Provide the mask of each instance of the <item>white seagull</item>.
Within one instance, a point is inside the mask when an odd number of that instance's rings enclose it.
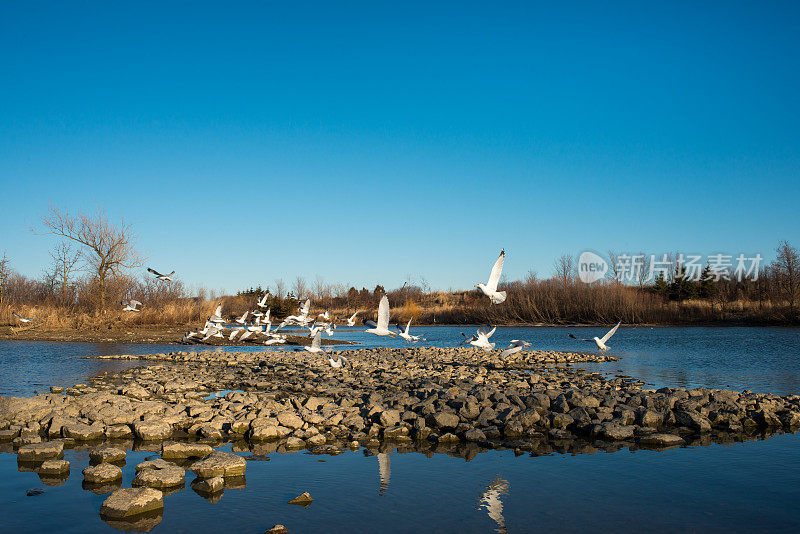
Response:
[[[385,294],[381,299],[379,304],[378,311],[377,323],[370,320],[365,321],[365,325],[373,327],[364,331],[367,333],[372,333],[379,336],[396,336],[397,334],[388,329],[389,323],[389,303],[388,298]]]
[[[156,276],[157,279],[164,281],[172,281],[172,277],[175,273],[174,269],[170,274],[166,275],[160,273],[153,269],[148,267],[147,270],[149,272]]]
[[[527,342],[520,340],[511,340],[510,345],[506,349],[501,352],[500,357],[504,357],[512,355],[517,353],[521,351],[525,348],[530,346],[531,344]]]
[[[355,320],[357,315],[359,314],[359,311],[356,311],[351,317],[347,319],[347,327],[351,327],[355,326],[356,322]]]
[[[408,322],[406,326],[405,330],[401,329],[398,325],[399,336],[407,341],[411,343],[418,342],[421,338],[421,336],[416,336],[410,335],[410,327],[413,320],[413,316]]]
[[[462,335],[466,339],[460,344],[469,344],[476,347],[481,348],[486,351],[490,351],[495,347],[495,343],[490,343],[489,339],[495,331],[497,327],[493,327],[490,331],[487,330],[488,326],[483,326],[477,329],[477,333],[470,337],[467,337],[462,331]]]
[[[490,275],[488,282],[485,284],[480,283],[475,285],[475,287],[479,288],[485,295],[489,297],[492,304],[498,304],[503,303],[506,299],[506,291],[497,291],[499,280],[501,276],[505,254],[503,249],[501,252],[492,269]]]
[[[33,316],[29,318],[24,318],[14,312],[12,312],[13,315],[18,318],[19,322],[24,323],[30,323],[32,320],[36,318],[36,316]]]
[[[569,334],[569,337],[579,340],[590,342],[594,342],[603,354],[610,348],[605,343],[612,337],[619,327],[621,323],[621,320],[609,331],[601,338],[596,337],[596,336],[591,339],[578,338],[572,334]]]
[[[330,364],[332,368],[340,368],[344,366],[349,366],[349,361],[343,356],[339,355],[337,360],[335,360],[331,357],[327,358]]]
[[[235,321],[238,323],[243,325],[246,324],[246,320],[249,313],[249,311],[246,311],[240,318],[236,318]]]
[[[316,332],[310,346],[303,346],[303,349],[311,353],[318,353],[322,352],[322,353],[326,352],[324,348],[321,347],[321,330]]]
[[[258,308],[263,308],[267,307],[266,304],[267,299],[269,295],[269,291],[263,295],[263,296],[257,303]]]
[[[214,314],[207,320],[213,323],[224,323],[225,321],[221,314],[222,314],[222,306],[220,303],[216,308]]]
[[[318,317],[322,317],[325,321],[330,321],[330,317],[329,310],[328,312],[327,310],[323,313],[318,314]]]
[[[123,307],[122,311],[124,312],[127,311],[138,312],[142,311],[137,307],[142,306],[142,303],[136,300],[130,299],[132,300],[124,300],[120,303]]]

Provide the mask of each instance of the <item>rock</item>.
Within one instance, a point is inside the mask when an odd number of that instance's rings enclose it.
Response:
[[[600,436],[606,439],[613,440],[625,440],[633,438],[635,429],[635,427],[631,425],[623,425],[613,422],[608,422],[601,424]]]
[[[151,460],[147,460],[139,464],[135,467],[135,471],[138,472],[145,469],[164,469],[170,467],[176,466],[177,464],[165,460],[161,458],[156,458]]]
[[[270,528],[269,530],[265,531],[265,534],[286,534],[290,531],[283,525],[281,524],[277,524]]]
[[[150,440],[161,440],[169,438],[173,432],[172,428],[169,424],[162,422],[138,422],[134,424],[134,431],[137,437],[145,441]]]
[[[191,469],[198,477],[205,478],[210,478],[218,476],[230,477],[231,476],[244,476],[246,467],[246,460],[242,457],[235,454],[219,451],[215,451],[204,459],[192,464]]]
[[[707,432],[711,430],[711,424],[708,418],[697,412],[688,410],[678,410],[674,412],[676,421],[679,425],[687,427],[699,432]]]
[[[61,475],[70,471],[70,463],[65,460],[45,460],[36,470],[37,474],[44,475]]]
[[[437,438],[437,442],[440,443],[451,443],[458,442],[461,440],[455,434],[451,433],[448,432],[441,435]]]
[[[103,448],[93,449],[89,454],[90,461],[95,464],[120,462],[126,459],[126,452],[120,449],[112,447],[107,447]]]
[[[174,442],[165,442],[162,446],[161,456],[165,459],[176,459],[199,458],[204,458],[215,451],[212,447],[206,444],[196,443]]]
[[[293,436],[286,438],[285,447],[289,449],[296,449],[303,448],[307,445],[303,439]]]
[[[551,420],[551,427],[559,429],[563,429],[571,425],[574,421],[572,417],[566,413],[553,413]]]
[[[132,482],[132,486],[145,486],[155,488],[169,488],[185,484],[185,471],[182,467],[176,466],[167,466],[158,468],[156,467],[145,468],[138,471]]]
[[[316,434],[306,439],[306,446],[311,447],[315,447],[327,444],[327,440],[324,434]]]
[[[775,414],[767,410],[763,410],[763,409],[755,413],[753,417],[757,423],[761,426],[772,427],[778,427],[783,425],[779,417]]]
[[[400,423],[401,417],[400,419],[401,413],[397,410],[385,410],[379,413],[378,421],[384,428],[392,427]]]
[[[133,437],[133,432],[130,426],[125,424],[120,424],[118,425],[110,425],[106,427],[105,432],[106,437],[112,439],[124,439]]]
[[[210,494],[217,493],[223,491],[225,483],[223,477],[219,476],[206,479],[195,479],[191,484],[191,486],[195,491]]]
[[[273,441],[281,438],[281,433],[276,425],[266,425],[264,426],[259,426],[251,429],[249,438],[254,441]]]
[[[656,447],[663,447],[680,445],[684,443],[683,439],[677,435],[661,433],[656,433],[641,437],[638,441],[640,445]]]
[[[146,488],[130,488],[120,489],[111,494],[103,503],[100,510],[101,515],[112,518],[128,518],[151,511],[163,509],[163,495],[161,491],[155,489],[144,487]]]
[[[41,443],[24,445],[17,450],[18,460],[27,461],[38,461],[57,458],[60,458],[63,453],[63,442],[59,441],[51,441]]]
[[[105,484],[122,478],[122,471],[118,466],[107,463],[102,463],[97,465],[88,467],[83,470],[84,480],[86,483],[95,484]]]
[[[293,429],[297,429],[301,428],[304,424],[302,418],[295,413],[287,411],[278,414],[277,419],[281,426]]]
[[[484,432],[479,429],[474,428],[467,431],[464,435],[466,441],[477,442],[486,440],[486,436],[485,436]]]
[[[425,419],[427,425],[432,428],[439,429],[455,429],[458,425],[460,420],[458,416],[454,414],[445,412],[439,412],[437,413],[429,414]]]
[[[101,424],[88,425],[80,423],[74,423],[72,424],[64,425],[61,430],[64,436],[81,441],[89,441],[103,438],[105,434],[105,427]]]
[[[303,492],[303,493],[289,501],[288,500],[288,504],[293,504],[297,505],[306,506],[310,505],[313,500],[311,496],[308,492]]]

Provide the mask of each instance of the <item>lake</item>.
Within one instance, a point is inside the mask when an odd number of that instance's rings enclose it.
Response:
[[[190,473],[185,490],[166,496],[163,515],[153,520],[154,532],[263,532],[279,522],[294,532],[446,532],[621,531],[673,532],[679,530],[721,532],[769,531],[796,532],[800,527],[795,505],[800,497],[800,434],[784,434],[740,443],[682,447],[662,452],[585,446],[567,454],[557,447],[542,454],[500,449],[462,457],[436,453],[358,450],[334,456],[305,453],[273,454],[248,462],[246,480],[236,489],[226,489],[220,501],[211,503],[189,488]],[[669,327],[622,329],[608,342],[620,362],[579,365],[602,373],[631,375],[654,386],[718,387],[800,395],[800,328],[745,328]],[[37,475],[18,466],[15,454],[0,454],[0,500],[4,512],[0,530],[7,532],[117,532],[97,514],[104,497],[83,489],[81,470],[88,465],[88,449],[64,451],[72,474],[58,486],[47,486]],[[146,362],[81,359],[89,354],[148,353],[188,349],[179,345],[66,344],[0,341],[0,393],[29,395],[51,384],[69,385],[97,373]],[[566,337],[569,332],[584,338],[605,333],[603,328],[541,328],[499,328],[492,338],[501,347],[511,339],[527,339],[535,349],[592,350],[593,346]],[[412,327],[412,333],[425,335],[427,345],[455,345],[473,329],[457,327]],[[359,329],[339,329],[336,338],[360,342],[364,346],[403,346],[405,341],[365,336]],[[122,486],[129,486],[135,465],[155,453],[144,450],[129,450]],[[290,505],[286,501],[307,490],[315,499],[308,509]],[[26,497],[26,489],[44,488],[42,495]],[[253,452],[234,448],[238,454],[253,458]]]

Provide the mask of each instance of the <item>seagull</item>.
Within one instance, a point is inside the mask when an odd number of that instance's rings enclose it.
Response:
[[[488,339],[492,336],[496,329],[494,326],[490,331],[487,330],[488,326],[483,326],[478,329],[476,334],[468,338],[462,331],[462,335],[466,339],[460,344],[469,344],[473,346],[481,348],[487,352],[491,350],[495,347],[495,343],[489,343]]]
[[[356,325],[355,319],[359,312],[360,311],[356,311],[351,317],[347,319],[347,325],[348,327],[352,327]]]
[[[379,336],[393,336],[398,335],[388,329],[389,323],[389,305],[388,298],[385,294],[380,301],[378,309],[378,319],[377,323],[370,320],[365,321],[365,325],[373,327],[364,331],[367,333],[372,333]]]
[[[421,338],[421,336],[416,336],[410,335],[410,327],[413,320],[413,316],[409,321],[404,331],[398,325],[397,327],[399,332],[399,336],[407,341],[411,343],[418,342]]]
[[[506,291],[497,291],[497,288],[503,267],[505,255],[504,248],[501,252],[492,269],[487,284],[480,283],[474,286],[480,289],[485,295],[489,297],[492,304],[498,304],[503,303],[506,299]]]
[[[187,331],[184,336],[182,340],[183,344],[187,342],[194,337],[198,335],[198,332]]]
[[[349,366],[349,361],[343,356],[339,355],[337,360],[335,360],[331,357],[327,358],[332,368],[340,368],[344,366]]]
[[[249,311],[246,311],[240,318],[236,318],[235,321],[238,323],[243,325],[246,324],[246,319],[249,313]]]
[[[244,330],[242,327],[238,327],[233,329],[229,337],[229,341],[233,341],[236,336],[237,335],[242,332],[244,332]]]
[[[336,328],[335,324],[330,323],[326,325],[325,326],[324,331],[328,336],[332,337]]]
[[[521,351],[525,348],[530,346],[531,344],[527,342],[520,340],[511,340],[510,346],[501,352],[500,357],[504,357],[512,355],[517,353]]]
[[[621,320],[609,331],[601,338],[596,337],[596,336],[591,339],[587,339],[579,338],[573,335],[574,334],[569,334],[569,337],[579,340],[590,342],[594,342],[600,350],[604,354],[609,348],[605,343],[612,337],[619,327],[621,323]]]
[[[122,300],[121,304],[123,307],[122,311],[124,312],[127,311],[138,312],[142,311],[137,307],[142,306],[142,303],[136,300],[130,299],[132,300]]]
[[[318,317],[322,317],[325,321],[329,321],[330,320],[330,316],[329,311],[327,311],[327,310],[323,313],[318,314]]]
[[[322,331],[324,327],[321,325],[317,325],[315,322],[309,329],[309,337],[313,337],[315,336]]]
[[[216,325],[212,325],[214,326],[209,327],[206,333],[204,338],[202,338],[202,341],[206,341],[212,337],[223,337],[222,332],[222,328]]]
[[[286,341],[285,336],[278,336],[276,337],[272,337],[264,342],[264,345],[272,345],[276,344],[285,343]]]
[[[29,318],[24,318],[14,312],[12,312],[13,315],[18,318],[18,320],[22,323],[30,323],[34,318],[35,320],[36,316],[33,316]]]
[[[269,296],[269,292],[268,292],[263,295],[263,296],[257,303],[258,308],[263,308],[267,307],[266,304],[268,296]]]
[[[222,306],[220,303],[216,308],[214,314],[207,320],[213,323],[224,323],[225,319],[221,316],[222,312]]]
[[[157,279],[164,281],[172,281],[172,276],[176,273],[173,270],[170,274],[166,275],[160,273],[153,269],[148,267],[147,270],[149,272],[156,276]]]
[[[311,353],[320,353],[320,352],[324,353],[327,351],[321,347],[321,331],[317,331],[314,337],[310,346],[303,346],[303,349]]]

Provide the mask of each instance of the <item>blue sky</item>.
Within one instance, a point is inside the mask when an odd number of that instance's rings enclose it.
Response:
[[[800,7],[793,2],[515,3],[294,3],[114,2],[3,2],[0,9],[0,245],[20,273],[39,275],[53,240],[30,232],[51,203],[73,211],[101,209],[132,224],[152,267],[177,271],[185,282],[229,290],[302,276],[371,287],[401,285],[407,276],[424,276],[434,288],[467,287],[486,278],[500,247],[507,248],[506,274],[513,280],[532,270],[549,276],[555,256],[585,250],[749,254],[772,257],[779,239],[800,245],[798,214],[800,155]]]

